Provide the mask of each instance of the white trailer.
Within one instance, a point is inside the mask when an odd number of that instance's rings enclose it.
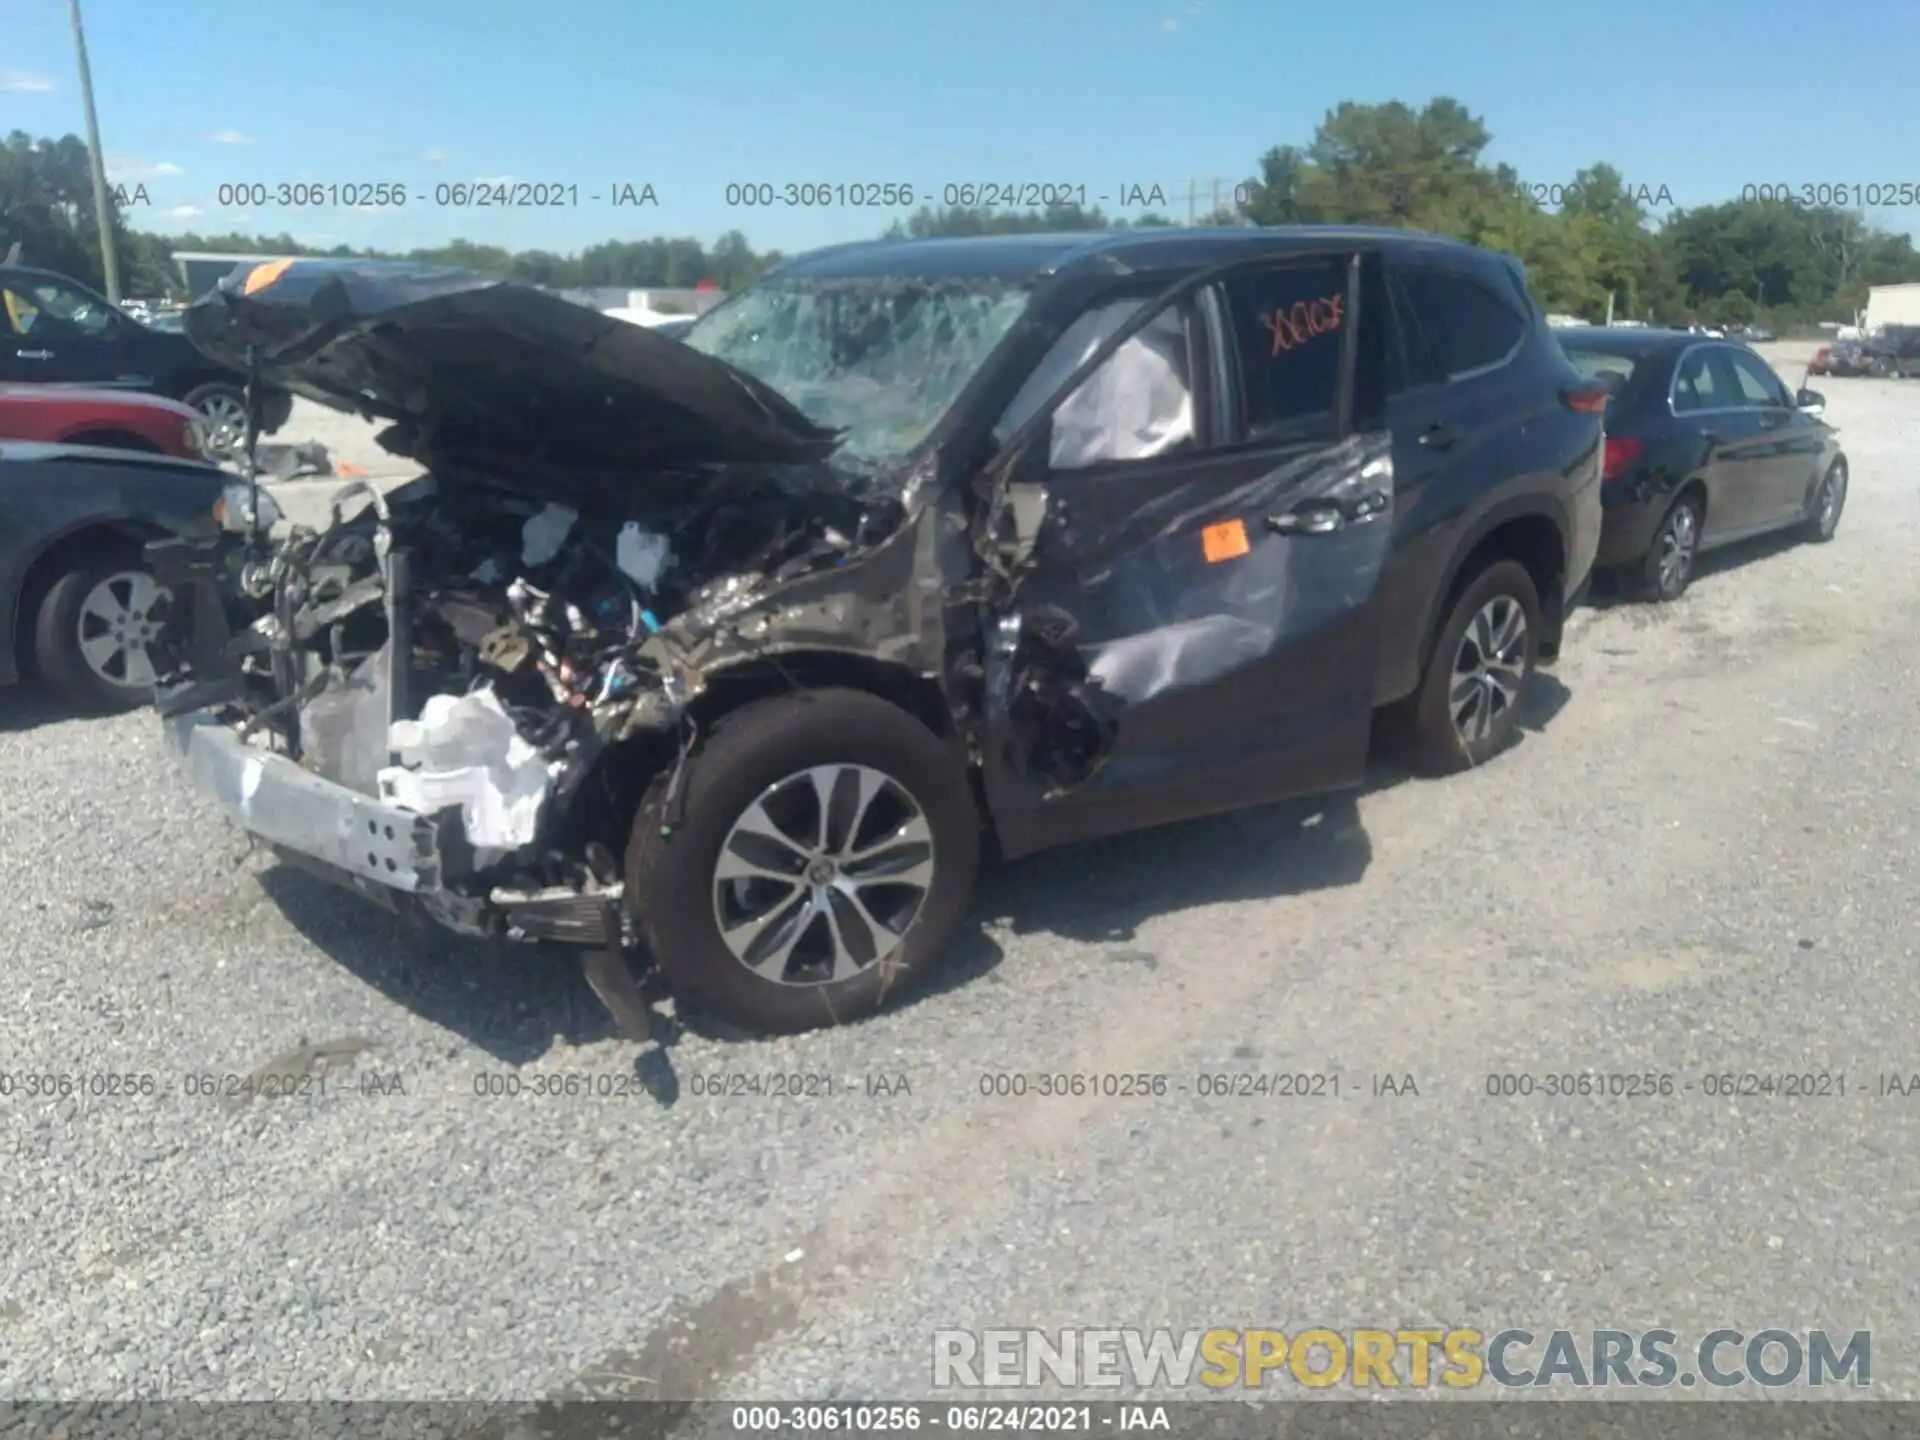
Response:
[[[1920,282],[1871,287],[1862,329],[1870,335],[1891,326],[1920,326]]]

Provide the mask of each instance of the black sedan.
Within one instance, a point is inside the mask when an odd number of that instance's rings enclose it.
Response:
[[[1764,533],[1796,527],[1811,541],[1833,538],[1846,497],[1847,465],[1834,430],[1820,418],[1825,399],[1813,391],[1791,391],[1766,362],[1743,344],[1685,333],[1639,329],[1575,328],[1558,332],[1562,345],[1576,369],[1609,385],[1602,497],[1604,524],[1597,566],[1617,573],[1629,595],[1666,602],[1685,591],[1699,553]]]
[[[210,445],[218,452],[233,452],[241,442],[245,429],[244,378],[239,372],[207,358],[179,329],[141,323],[77,281],[52,271],[0,264],[0,383],[76,385],[145,391],[188,404],[204,416]],[[262,431],[269,434],[284,425],[291,413],[292,397],[286,391],[263,387],[260,406]]]
[[[57,697],[77,711],[99,712],[132,708],[151,700],[158,662],[151,649],[163,626],[167,598],[143,556],[143,544],[154,539],[204,537],[242,526],[252,501],[251,488],[217,466],[152,454],[66,445],[0,442],[0,686],[34,672]],[[261,495],[262,521],[278,518],[270,497]]]

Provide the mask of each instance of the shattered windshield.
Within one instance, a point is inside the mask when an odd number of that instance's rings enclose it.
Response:
[[[845,432],[840,455],[869,463],[900,459],[922,443],[1027,307],[1028,290],[999,282],[882,278],[830,282],[762,282],[702,318],[684,337],[686,344],[750,374],[781,392],[817,424]]]

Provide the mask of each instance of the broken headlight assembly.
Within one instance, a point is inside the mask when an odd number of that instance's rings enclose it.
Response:
[[[248,481],[237,480],[227,484],[213,506],[212,515],[219,528],[229,533],[246,534],[270,528],[284,519],[284,512],[272,496]]]

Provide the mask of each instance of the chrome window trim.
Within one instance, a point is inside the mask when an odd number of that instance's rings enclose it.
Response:
[[[1738,405],[1709,407],[1681,412],[1677,407],[1677,383],[1688,357],[1698,351],[1726,350],[1735,351],[1741,348],[1724,341],[1706,341],[1686,346],[1675,360],[1667,397],[1667,409],[1673,418],[1765,412],[1792,413],[1777,405]]]

